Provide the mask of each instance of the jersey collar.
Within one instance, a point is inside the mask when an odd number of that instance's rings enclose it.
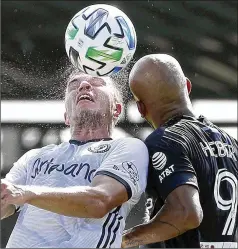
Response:
[[[198,119],[194,116],[185,115],[179,114],[181,115],[177,115],[171,118],[167,121],[165,122],[163,126],[166,127],[168,127],[176,123],[182,119],[192,120],[196,120]]]
[[[106,141],[112,140],[112,138],[102,138],[100,139],[93,139],[85,141],[76,140],[72,139],[69,140],[69,143],[72,144],[79,145],[77,146],[83,145],[90,142]]]
[[[182,119],[197,121],[199,121],[206,124],[211,124],[205,117],[201,115],[197,118],[195,116],[185,115],[178,115],[176,116],[175,116],[170,119],[166,122],[165,122],[163,126],[166,127],[168,127],[176,123]]]

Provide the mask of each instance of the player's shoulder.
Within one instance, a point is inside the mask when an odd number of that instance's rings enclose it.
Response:
[[[177,122],[177,126],[173,125],[166,127],[163,126],[158,128],[151,133],[145,140],[145,143],[149,151],[159,150],[174,151],[180,151],[187,150],[187,140],[186,136],[187,136],[185,133],[186,129],[184,129],[184,133],[182,129],[178,129],[178,124]]]
[[[202,125],[201,121],[193,117],[188,116],[184,116],[181,118],[182,117],[175,118],[170,121],[168,121],[166,125],[160,127],[150,134],[145,141],[147,142],[152,141],[156,139],[158,142],[158,139],[166,141],[166,140],[171,141],[180,141],[178,140],[184,141],[188,139],[191,135],[192,134],[201,130],[202,126]]]
[[[124,147],[130,149],[132,151],[140,151],[142,150],[147,151],[147,148],[144,142],[141,140],[137,138],[131,137],[124,137],[126,138],[121,138],[113,140],[113,142],[114,146],[119,147]]]
[[[28,151],[23,155],[24,158],[30,160],[28,159],[34,158],[38,156],[43,155],[43,154],[52,152],[56,150],[64,147],[67,146],[67,143],[62,143],[58,145],[54,144],[47,145],[39,148],[35,148]]]
[[[121,138],[114,140],[116,143],[120,144],[124,144],[133,145],[131,144],[135,145],[144,146],[144,142],[141,140],[137,138],[133,137],[125,137]]]
[[[62,143],[58,145],[56,144],[50,144],[37,149],[35,150],[38,150],[38,153],[43,153],[47,151],[47,152],[56,150],[57,149],[63,148],[63,147],[67,146],[67,143]]]
[[[153,131],[149,134],[145,140],[145,144],[147,144],[151,142],[159,141],[163,136],[165,131],[165,127],[162,127],[158,128]]]
[[[170,143],[170,139],[168,139],[168,130],[170,127],[168,128],[164,127],[160,127],[156,129],[145,139],[145,143],[147,147],[154,146],[159,146],[163,144],[163,143],[166,144]]]

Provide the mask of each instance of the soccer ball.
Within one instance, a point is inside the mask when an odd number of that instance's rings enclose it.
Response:
[[[84,72],[93,76],[108,76],[116,73],[128,65],[134,54],[136,49],[137,41],[135,29],[130,19],[122,11],[115,7],[104,4],[96,4],[85,8],[79,12],[72,18],[67,27],[65,35],[65,48],[70,61],[74,66]]]

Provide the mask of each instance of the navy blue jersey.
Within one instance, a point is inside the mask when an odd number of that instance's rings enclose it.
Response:
[[[237,184],[238,172],[237,162],[238,158],[238,145],[237,141],[222,130],[203,117],[196,118],[187,116],[183,116],[172,119],[163,126],[157,129],[147,138],[145,142],[149,150],[150,158],[150,166],[148,180],[147,193],[149,197],[152,197],[154,204],[149,215],[152,218],[159,210],[163,205],[166,198],[174,189],[184,184],[191,185],[198,189],[204,217],[202,222],[198,228],[189,231],[175,238],[165,242],[166,247],[200,247],[200,242],[229,242],[236,241],[235,235],[236,233],[238,220],[237,209],[237,199],[238,188]],[[157,247],[155,244],[148,247]]]

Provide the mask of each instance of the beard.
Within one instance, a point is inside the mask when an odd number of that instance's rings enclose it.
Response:
[[[86,128],[89,129],[94,129],[104,127],[108,127],[109,131],[111,129],[112,123],[112,115],[109,113],[102,114],[100,111],[94,110],[81,110],[74,118],[74,122],[76,127],[80,129]]]

